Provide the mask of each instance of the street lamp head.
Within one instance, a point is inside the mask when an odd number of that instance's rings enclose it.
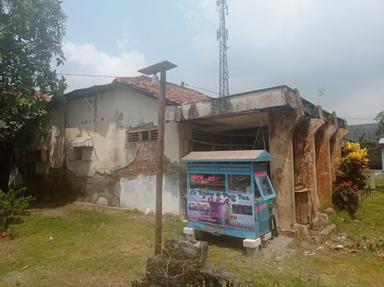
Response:
[[[146,75],[151,75],[156,74],[160,72],[169,70],[174,68],[178,66],[168,61],[163,61],[158,63],[147,67],[139,70],[137,71],[139,72]]]

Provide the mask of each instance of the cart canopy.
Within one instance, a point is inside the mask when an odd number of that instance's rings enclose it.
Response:
[[[270,162],[271,158],[270,154],[265,150],[235,150],[231,151],[204,151],[192,152],[182,158],[182,161],[189,162]]]

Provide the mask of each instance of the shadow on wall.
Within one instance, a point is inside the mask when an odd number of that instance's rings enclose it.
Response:
[[[78,195],[76,190],[72,182],[68,178],[67,174],[71,173],[63,168],[51,168],[49,175],[35,175],[30,179],[28,181],[28,189],[35,199],[32,204],[32,207],[36,208],[55,207],[62,206],[75,201]],[[78,180],[84,180],[83,178]]]

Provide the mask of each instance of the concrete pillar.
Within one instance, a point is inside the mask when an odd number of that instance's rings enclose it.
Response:
[[[320,119],[306,119],[301,122],[296,128],[294,136],[294,155],[295,175],[296,183],[301,183],[311,190],[311,197],[312,211],[316,216],[318,209],[319,203],[319,199],[317,191],[316,164],[315,139],[315,135],[319,128],[324,125],[324,121]]]
[[[330,141],[332,136],[337,129],[335,125],[331,124],[326,124],[317,131],[315,137],[316,159],[317,188],[317,192],[319,197],[319,208],[325,208],[331,206],[332,204],[331,196],[332,192],[332,169],[331,154]]]
[[[341,155],[341,150],[342,142],[345,136],[349,133],[347,129],[343,128],[339,128],[333,135],[331,138],[330,148],[331,150],[331,158],[332,166],[331,164],[332,181],[333,183],[336,179],[337,173],[339,167]]]
[[[295,110],[284,111],[278,110],[270,112],[269,117],[269,151],[272,157],[270,165],[271,179],[276,190],[277,194],[278,224],[279,228],[282,229],[291,230],[295,223],[294,179],[293,141],[293,134],[298,117]]]

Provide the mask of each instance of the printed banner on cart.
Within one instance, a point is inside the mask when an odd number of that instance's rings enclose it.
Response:
[[[190,186],[187,197],[187,214],[188,220],[208,224],[218,225],[222,227],[237,228],[252,230],[254,229],[255,221],[253,208],[254,202],[254,196],[246,186],[243,187],[244,193],[234,190],[230,192],[225,191],[225,175],[200,175],[191,175],[190,180]]]

